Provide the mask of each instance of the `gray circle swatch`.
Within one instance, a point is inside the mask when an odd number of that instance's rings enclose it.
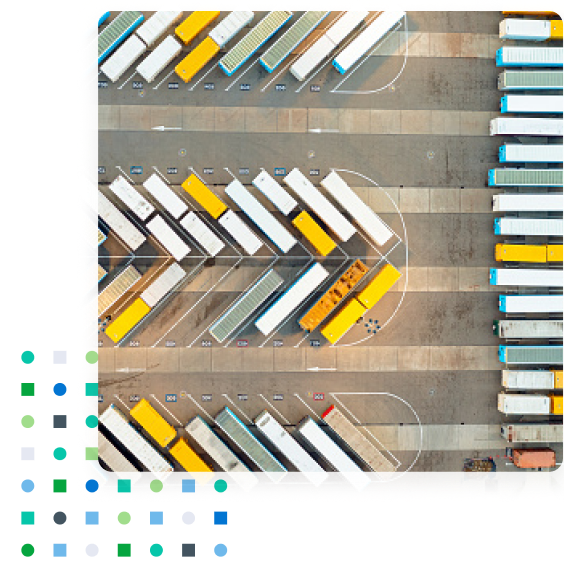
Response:
[[[86,548],[86,554],[89,556],[93,557],[97,555],[99,550],[96,544],[89,544]]]
[[[195,520],[195,517],[194,513],[190,512],[187,512],[183,514],[182,519],[184,523],[188,525],[193,524]]]

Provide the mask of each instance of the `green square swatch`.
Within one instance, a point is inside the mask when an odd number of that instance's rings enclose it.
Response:
[[[57,479],[53,480],[53,492],[56,493],[66,493],[67,491],[67,483],[66,479]]]
[[[87,396],[98,396],[98,383],[86,383],[85,394]]]
[[[21,383],[21,396],[34,396],[34,383]]]
[[[129,544],[118,544],[118,557],[131,557],[131,545]]]
[[[34,525],[34,512],[21,512],[21,524],[24,525]]]
[[[97,460],[98,456],[98,448],[96,447],[86,447],[85,450],[85,459],[88,460]]]
[[[118,479],[117,488],[118,493],[130,493],[131,491],[131,480],[127,479]]]

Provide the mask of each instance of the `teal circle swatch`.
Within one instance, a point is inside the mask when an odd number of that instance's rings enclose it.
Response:
[[[26,415],[22,417],[21,423],[24,428],[31,428],[34,424],[34,419],[31,415]]]
[[[22,363],[29,364],[33,362],[35,357],[34,356],[33,352],[29,351],[24,351],[21,356]]]
[[[59,447],[54,450],[53,455],[54,456],[56,460],[61,460],[65,459],[67,454],[65,449],[61,447]]]
[[[214,487],[217,492],[222,493],[226,491],[227,489],[227,484],[225,480],[221,479],[219,480],[218,480],[214,483]]]
[[[222,557],[226,555],[227,553],[227,547],[223,544],[219,544],[214,547],[214,552],[218,557]]]
[[[159,480],[154,479],[150,484],[150,489],[154,492],[160,492],[163,488],[163,483]]]
[[[24,492],[28,493],[34,490],[34,482],[31,480],[27,479],[22,482],[21,487]]]
[[[86,355],[85,357],[87,362],[91,364],[93,364],[97,362],[98,360],[98,353],[95,351],[89,351]]]
[[[96,428],[98,425],[98,419],[95,415],[91,415],[86,418],[85,422],[88,428]]]
[[[150,554],[155,557],[160,557],[163,553],[163,547],[159,544],[153,544],[150,548]]]
[[[123,525],[129,524],[130,520],[131,522],[131,517],[129,513],[127,512],[120,512],[118,516],[118,522]]]
[[[34,553],[34,547],[30,544],[24,544],[21,549],[23,556],[28,557],[32,556]]]

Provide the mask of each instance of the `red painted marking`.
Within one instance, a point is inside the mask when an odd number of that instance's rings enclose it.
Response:
[[[334,409],[334,405],[331,405],[322,415],[323,419],[324,418]]]

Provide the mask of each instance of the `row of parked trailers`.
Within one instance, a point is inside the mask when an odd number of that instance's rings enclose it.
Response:
[[[100,68],[112,82],[116,82],[125,71],[150,49],[150,53],[135,69],[147,82],[151,82],[182,52],[182,43],[187,46],[220,15],[220,11],[195,11],[175,29],[175,36],[169,35],[154,48],[155,43],[182,17],[182,12],[158,11],[137,29],[143,20],[141,12],[122,12],[102,30],[99,36],[99,63],[103,60],[123,41],[122,45]],[[290,72],[299,80],[304,80],[321,62],[334,53],[333,65],[343,75],[375,47],[388,33],[399,25],[406,12],[384,11],[367,23],[368,11],[357,12],[345,12],[314,42],[309,45],[290,67]],[[234,11],[227,16],[175,66],[175,71],[184,82],[188,82],[200,71],[237,35],[253,21],[254,13],[250,11]],[[295,17],[292,11],[271,11],[219,59],[218,66],[226,75],[231,76]],[[274,71],[314,32],[330,13],[326,11],[307,11],[291,26],[261,55],[259,62],[269,72]],[[354,38],[350,39],[356,29],[362,29]],[[344,44],[345,48],[338,53],[337,48]]]
[[[114,471],[144,469],[154,472],[173,472],[173,465],[166,455],[167,451],[185,471],[196,473],[213,471],[212,465],[202,458],[200,450],[212,459],[213,463],[226,473],[250,472],[255,468],[278,480],[289,469],[277,458],[282,457],[292,469],[305,473],[315,481],[321,482],[327,469],[368,478],[363,474],[364,470],[379,472],[394,472],[397,467],[374,443],[337,408],[330,406],[323,414],[323,419],[329,428],[324,430],[308,415],[299,423],[291,435],[266,409],[253,420],[256,431],[252,431],[229,407],[223,408],[215,417],[215,430],[198,414],[183,427],[194,446],[184,436],[178,436],[177,429],[169,424],[146,399],[142,399],[130,412],[132,418],[148,437],[144,436],[113,403],[100,416],[101,434],[99,452],[102,461]],[[244,461],[237,456],[240,450],[246,456]],[[237,455],[225,442],[235,446]],[[157,450],[149,439],[161,449]]]

